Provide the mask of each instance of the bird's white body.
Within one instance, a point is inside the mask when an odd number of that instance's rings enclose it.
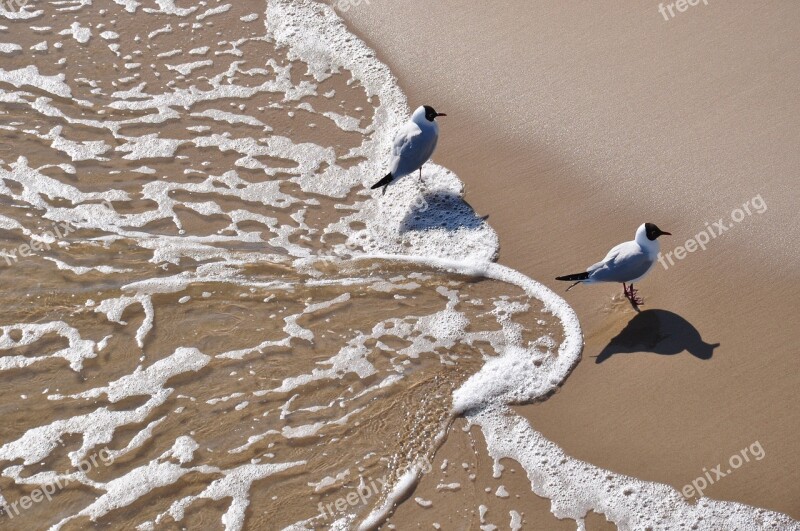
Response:
[[[414,111],[410,120],[403,125],[395,136],[393,143],[389,171],[393,177],[393,182],[420,169],[424,163],[430,159],[437,145],[439,134],[439,127],[436,121],[427,119],[425,109],[421,106]]]
[[[637,230],[634,240],[621,243],[610,250],[604,259],[588,268],[589,278],[582,283],[590,284],[600,282],[634,283],[645,277],[656,263],[660,249],[660,244],[657,239],[651,240],[647,238],[645,224],[642,224]]]

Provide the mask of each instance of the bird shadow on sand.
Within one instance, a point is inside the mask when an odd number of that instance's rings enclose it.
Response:
[[[614,355],[647,352],[663,355],[675,355],[687,351],[698,359],[707,360],[711,358],[714,350],[720,343],[711,344],[704,342],[699,332],[692,324],[678,314],[664,310],[654,309],[640,312],[628,322],[624,329],[616,336],[610,342],[596,358],[596,363],[602,363]]]
[[[473,209],[460,195],[447,191],[436,191],[425,193],[418,197],[416,202],[412,204],[408,212],[400,223],[400,232],[423,231],[433,229],[442,229],[453,231],[463,228],[474,229],[481,227],[489,216],[478,216]]]

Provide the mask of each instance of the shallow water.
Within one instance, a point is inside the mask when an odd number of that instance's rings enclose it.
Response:
[[[0,491],[8,507],[5,525],[18,528],[173,527],[175,522],[191,528],[222,522],[226,528],[281,528],[302,520],[317,526],[366,515],[383,501],[409,467],[428,460],[452,419],[452,392],[511,341],[539,347],[544,355],[559,340],[559,323],[521,289],[503,282],[383,259],[352,261],[353,254],[415,251],[435,239],[466,242],[450,254],[490,256],[497,251],[493,231],[460,199],[454,177],[444,189],[408,182],[391,192],[378,211],[360,183],[373,175],[372,151],[384,140],[376,130],[392,124],[384,104],[347,71],[315,71],[267,38],[262,3],[161,5],[78,3],[32,3],[17,20],[7,20],[3,38],[21,48],[4,59],[2,72],[0,244],[6,255],[0,277],[6,296],[0,340],[4,392]],[[365,503],[321,514],[319,508],[350,492],[362,478],[384,479]],[[26,508],[23,498],[57,483],[52,497]]]

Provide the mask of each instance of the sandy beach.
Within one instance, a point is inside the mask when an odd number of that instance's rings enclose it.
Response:
[[[538,430],[572,456],[614,471],[681,488],[722,462],[724,472],[731,455],[760,442],[765,457],[752,460],[704,489],[707,496],[777,510],[800,519],[797,440],[798,328],[800,324],[797,211],[800,126],[798,6],[783,2],[698,5],[666,21],[655,3],[602,7],[573,2],[503,2],[473,7],[455,1],[398,3],[374,0],[341,13],[351,27],[391,66],[412,105],[428,103],[448,113],[435,161],[455,171],[466,184],[465,199],[499,231],[500,261],[563,293],[565,286],[552,278],[595,263],[614,244],[630,239],[639,223],[650,220],[674,235],[663,240],[662,254],[675,249],[719,219],[731,227],[705,247],[657,268],[639,287],[647,303],[637,315],[616,286],[580,286],[564,295],[580,317],[586,340],[582,360],[558,393],[543,402],[517,408]],[[393,521],[401,529],[415,522],[420,508],[400,509]],[[767,206],[760,215],[733,212],[758,195]],[[450,498],[454,505],[478,506],[470,494]]]

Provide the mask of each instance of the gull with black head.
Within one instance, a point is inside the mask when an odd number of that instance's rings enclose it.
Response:
[[[422,178],[422,166],[430,159],[437,145],[439,134],[439,128],[436,118],[447,114],[437,112],[433,107],[425,105],[417,108],[412,115],[410,120],[403,125],[394,138],[390,162],[389,173],[373,185],[371,189],[381,188],[384,195],[388,185],[407,175],[419,170],[420,182]]]
[[[578,284],[590,284],[602,282],[622,282],[625,296],[635,308],[644,303],[633,287],[633,283],[643,279],[649,272],[657,260],[660,249],[659,236],[671,234],[660,229],[653,223],[644,223],[637,229],[634,240],[622,243],[612,248],[603,260],[590,266],[584,272],[557,277],[556,280],[574,282],[566,291]]]

